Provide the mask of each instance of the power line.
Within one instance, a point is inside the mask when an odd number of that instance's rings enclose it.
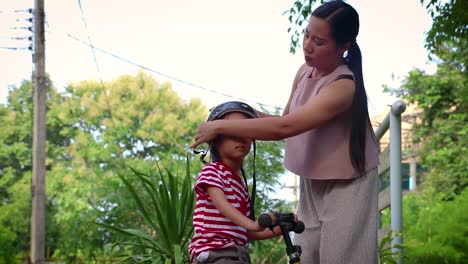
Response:
[[[95,63],[96,69],[99,76],[100,83],[103,91],[111,120],[112,124],[113,124],[114,128],[116,127],[113,116],[112,111],[104,84],[100,70],[99,64],[97,58],[94,46],[92,43],[91,36],[90,36],[84,12],[81,2],[81,0],[77,0],[80,11],[81,17],[82,20],[85,28],[88,39],[88,41],[91,45],[90,46],[92,51],[94,63]]]
[[[0,39],[4,39],[19,40],[26,40],[26,39],[30,41],[34,40],[33,39],[33,37],[32,36],[22,37],[10,37],[0,36]]]
[[[6,11],[0,10],[0,14],[14,13],[25,12],[32,14],[33,10],[32,8],[26,8],[28,9],[24,9],[10,10]]]
[[[11,20],[5,24],[10,24],[10,23],[14,25],[14,27],[9,27],[9,30],[14,30],[16,31],[20,29],[23,30],[23,29],[28,30],[31,34],[33,31],[33,9],[30,8],[28,9],[5,11],[4,10],[0,11],[0,14],[6,16],[12,15]],[[20,34],[23,36],[12,36],[14,32],[5,32],[4,35],[0,36],[0,40],[4,43],[0,43],[0,49],[7,50],[28,50],[28,49],[32,51],[32,43],[33,39],[32,35],[27,36],[23,33]],[[19,41],[23,41],[27,39],[31,46],[27,47],[20,47],[24,45],[19,45]],[[22,12],[27,13],[27,17],[20,18],[17,14],[18,12]],[[27,25],[22,25],[18,23],[22,21],[27,22]]]
[[[253,103],[265,108],[271,108],[275,110],[283,110],[283,108],[278,106],[274,106],[243,98],[224,93],[198,85],[192,83],[176,77],[169,75],[157,70],[153,69],[130,60],[116,54],[95,46],[92,41],[89,32],[87,22],[82,5],[81,0],[77,0],[78,6],[80,10],[81,18],[85,28],[87,34],[88,42],[84,41],[68,33],[65,34],[70,38],[92,49],[93,58],[99,77],[100,83],[104,90],[104,84],[96,54],[96,50],[100,52],[115,58],[129,64],[133,65],[142,69],[156,74],[177,82],[212,93],[220,95],[226,97],[241,100],[247,102]],[[26,9],[24,10],[17,10],[18,12],[22,11],[27,12],[32,12],[32,9]],[[107,102],[107,93],[105,93]],[[29,28],[23,28],[26,29],[31,29]]]
[[[82,20],[84,24],[88,39],[89,45],[92,48],[93,58],[99,77],[101,86],[103,90],[109,112],[110,118],[114,128],[116,128],[116,126],[112,112],[110,104],[104,84],[101,73],[100,69],[95,50],[96,49],[92,42],[89,32],[85,15],[84,16],[84,11],[81,2],[81,0],[78,0],[78,3],[81,15]],[[175,139],[174,138],[174,143],[175,145],[183,150],[186,149],[186,148],[177,143]],[[121,154],[122,161],[125,167],[125,164],[124,153]]]
[[[68,33],[66,35],[70,38],[86,46],[91,46],[96,50],[100,52],[113,57],[117,59],[145,70],[159,75],[171,80],[196,88],[212,93],[231,98],[241,100],[247,102],[254,103],[264,107],[282,110],[282,107],[274,106],[254,101],[224,93],[214,90],[198,85],[192,83],[173,76],[169,75],[157,70],[148,67],[135,62],[103,49],[99,48]]]
[[[0,49],[13,50],[29,50],[27,51],[31,50],[31,47],[12,47],[4,46],[0,46]]]

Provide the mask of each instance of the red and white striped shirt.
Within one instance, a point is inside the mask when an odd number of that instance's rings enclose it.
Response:
[[[226,164],[222,162],[215,162],[207,165],[202,169],[198,175],[194,188],[196,195],[196,204],[193,216],[194,235],[189,246],[189,252],[192,259],[202,252],[214,249],[226,248],[235,245],[245,246],[247,242],[247,229],[237,225],[220,213],[212,202],[210,197],[207,192],[207,187],[217,187],[224,191],[227,200],[231,204],[243,214],[249,218],[250,212],[250,199],[247,187],[238,175]]]

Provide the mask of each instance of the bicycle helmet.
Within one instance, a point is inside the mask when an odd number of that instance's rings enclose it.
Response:
[[[245,114],[250,118],[259,118],[258,114],[254,108],[247,104],[239,101],[230,101],[218,105],[211,109],[207,121],[213,121],[218,119],[222,119],[223,116],[229,113],[234,112],[240,112]]]
[[[260,118],[257,112],[254,108],[247,104],[239,101],[227,101],[229,102],[222,103],[216,106],[211,109],[206,122],[222,119],[226,114],[235,112],[239,112],[245,114],[249,118]],[[254,139],[253,142],[253,181],[251,193],[251,199],[252,203],[251,207],[250,218],[255,221],[254,208],[255,201],[256,183],[255,161],[256,159],[256,144]],[[210,153],[210,157],[212,161],[218,161],[220,157],[216,149],[211,145],[213,144],[209,143],[209,148],[205,150],[193,150],[195,154],[201,154],[200,159],[202,163],[207,164],[208,162],[204,159],[208,152],[209,149]],[[245,184],[248,188],[247,181],[243,167],[241,167],[241,171]]]

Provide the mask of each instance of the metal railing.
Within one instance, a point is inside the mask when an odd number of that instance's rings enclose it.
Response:
[[[402,243],[403,239],[401,235],[402,227],[402,162],[401,115],[406,109],[406,105],[402,100],[397,100],[392,104],[391,109],[377,129],[375,131],[377,139],[380,140],[387,131],[390,130],[390,136],[389,145],[380,153],[380,164],[378,170],[379,176],[382,176],[389,168],[390,172],[390,185],[379,193],[379,203],[378,207],[380,212],[381,211],[390,206],[390,225],[379,229],[379,239],[386,235],[389,230],[396,231],[391,243],[392,248],[392,252],[398,252],[401,257],[398,261],[399,264],[403,263],[402,257],[403,252],[402,248],[396,247],[394,246]]]

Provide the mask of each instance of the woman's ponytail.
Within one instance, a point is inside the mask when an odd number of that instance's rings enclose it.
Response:
[[[366,138],[369,121],[369,116],[367,104],[367,97],[364,85],[362,70],[362,60],[360,48],[354,40],[349,49],[348,48],[348,53],[345,59],[348,65],[354,74],[355,82],[355,92],[351,112],[352,112],[351,123],[351,129],[349,143],[349,149],[352,165],[361,174],[365,173],[366,155],[365,157],[366,143]]]

